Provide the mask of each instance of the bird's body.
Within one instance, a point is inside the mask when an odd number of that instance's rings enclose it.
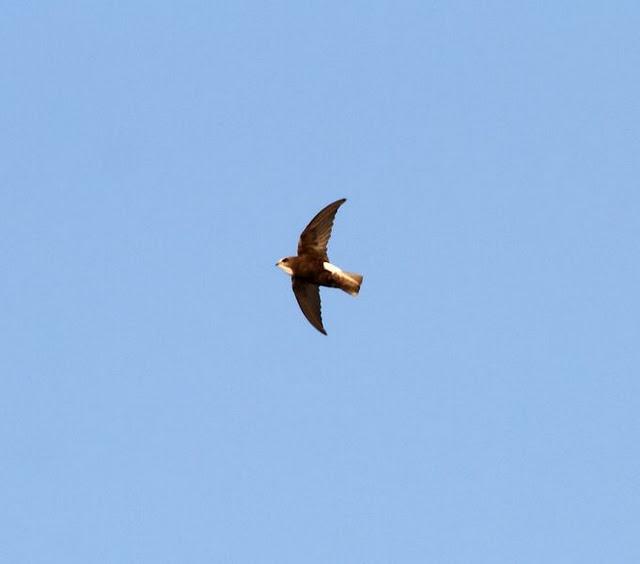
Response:
[[[287,263],[279,264],[278,266],[297,279],[306,282],[327,287],[339,288],[352,295],[357,295],[362,278],[359,274],[345,272],[328,262],[316,257],[304,256],[287,257]],[[354,285],[359,286],[356,290]]]
[[[276,265],[292,277],[292,288],[302,311],[310,323],[319,331],[326,335],[321,318],[321,306],[319,290],[320,286],[339,288],[353,296],[358,294],[363,278],[360,274],[343,271],[329,262],[327,254],[327,246],[336,212],[347,199],[341,199],[327,206],[316,215],[301,234],[298,246],[298,255],[281,259]]]

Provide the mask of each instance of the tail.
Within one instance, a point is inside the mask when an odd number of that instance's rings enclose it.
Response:
[[[347,272],[341,270],[341,269],[325,260],[323,264],[324,269],[331,273],[333,280],[339,288],[353,296],[358,295],[363,278],[363,276],[357,273]]]
[[[359,292],[363,280],[363,276],[357,273],[347,272],[342,271],[339,276],[340,284],[340,288],[344,291],[348,293],[353,296],[357,296]]]

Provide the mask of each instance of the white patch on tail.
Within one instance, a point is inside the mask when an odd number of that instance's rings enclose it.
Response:
[[[341,289],[353,296],[358,294],[363,277],[357,273],[345,272],[338,267],[328,262],[323,262],[324,269],[333,274],[335,278],[339,280],[342,284]]]
[[[324,269],[334,274],[339,274],[343,272],[340,268],[328,262],[323,262]]]

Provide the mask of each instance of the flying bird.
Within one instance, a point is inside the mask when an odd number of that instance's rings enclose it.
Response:
[[[327,251],[327,247],[330,237],[335,216],[339,207],[347,200],[343,198],[328,205],[313,218],[301,234],[298,244],[297,255],[283,258],[275,264],[291,277],[293,292],[304,315],[314,328],[326,335],[321,316],[320,286],[339,288],[353,296],[358,294],[363,278],[360,274],[344,271],[329,262]]]

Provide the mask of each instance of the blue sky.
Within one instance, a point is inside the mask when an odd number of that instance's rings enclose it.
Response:
[[[0,283],[0,556],[4,563],[423,563],[628,563],[640,561],[639,217],[640,213],[640,6],[635,2],[324,2],[133,2],[8,2],[0,22],[2,83],[0,122],[0,254],[4,268]],[[334,264],[366,275],[359,298],[323,289],[324,338],[305,321],[275,260],[294,252],[300,230],[319,209],[342,196],[349,198],[338,214],[329,253]]]

